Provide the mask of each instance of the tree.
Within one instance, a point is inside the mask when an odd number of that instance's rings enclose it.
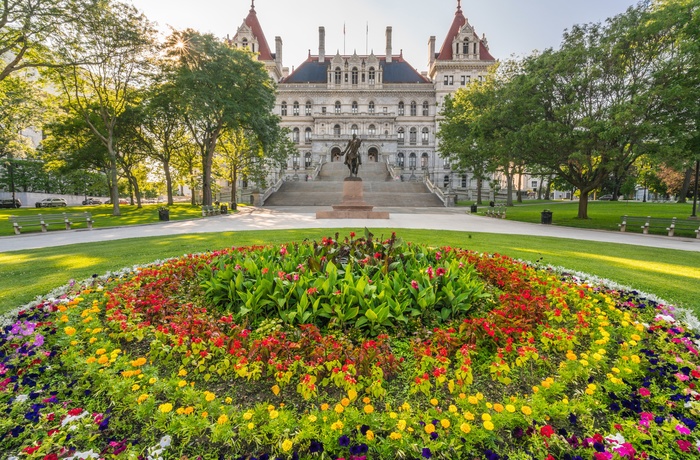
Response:
[[[119,118],[132,99],[132,92],[142,76],[143,67],[147,63],[154,44],[154,30],[150,22],[134,8],[126,4],[104,0],[96,0],[93,7],[85,11],[79,25],[71,24],[58,51],[62,64],[66,66],[56,73],[57,79],[67,99],[69,107],[81,116],[106,149],[108,157],[113,215],[120,215],[117,178],[118,160],[116,129]]]
[[[41,93],[37,92],[26,79],[16,76],[11,76],[0,81],[0,158],[7,157],[25,157],[27,153],[33,150],[28,138],[21,134],[23,130],[41,124],[44,107],[44,103]]]
[[[173,82],[181,95],[180,107],[188,130],[199,149],[202,177],[202,204],[212,205],[212,166],[220,137],[228,130],[246,130],[255,136],[266,153],[273,146],[279,129],[278,118],[270,114],[274,105],[274,84],[261,64],[249,52],[232,48],[210,34],[203,35],[193,30],[186,30],[173,33],[167,40],[168,55],[174,60],[171,69]]]

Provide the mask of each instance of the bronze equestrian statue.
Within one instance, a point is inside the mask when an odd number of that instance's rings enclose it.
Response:
[[[342,154],[347,154],[344,162],[348,167],[350,171],[350,177],[357,177],[359,164],[361,166],[361,158],[359,150],[362,140],[358,138],[354,133],[352,139],[348,143]]]

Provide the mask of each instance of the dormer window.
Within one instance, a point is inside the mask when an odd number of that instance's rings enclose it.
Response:
[[[368,73],[368,83],[371,85],[375,84],[376,73],[374,67],[370,67]]]
[[[355,67],[353,67],[351,75],[352,75],[352,81],[351,79],[352,85],[357,85],[358,83],[358,69]]]
[[[469,40],[467,39],[465,39],[462,45],[463,53],[464,55],[468,54],[469,50]]]
[[[248,48],[248,40],[245,38],[243,38],[241,42],[242,49],[243,48]]]
[[[336,67],[335,70],[334,76],[334,80],[335,84],[340,84],[341,82],[342,75],[342,71],[340,67]]]

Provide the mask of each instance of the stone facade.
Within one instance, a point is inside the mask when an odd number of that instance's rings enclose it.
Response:
[[[434,184],[460,191],[467,198],[476,185],[468,172],[453,172],[440,156],[435,135],[438,129],[440,107],[447,95],[475,80],[484,78],[490,66],[496,62],[489,52],[485,36],[480,38],[462,13],[461,0],[458,0],[454,19],[440,49],[436,52],[434,35],[428,39],[428,70],[420,73],[400,55],[392,54],[392,27],[386,28],[386,52],[381,55],[340,55],[327,55],[325,51],[325,29],[320,26],[318,54],[310,56],[290,74],[282,65],[282,39],[276,36],[276,53],[271,52],[257,17],[253,3],[247,17],[230,42],[233,46],[249,48],[256,53],[278,85],[275,111],[282,118],[282,125],[290,129],[299,154],[290,159],[281,176],[288,178],[310,173],[321,163],[337,161],[352,135],[357,134],[363,141],[361,151],[363,163],[370,161],[388,163],[405,180],[419,180],[427,175]]]

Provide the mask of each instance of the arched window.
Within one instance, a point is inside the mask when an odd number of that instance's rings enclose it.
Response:
[[[376,128],[374,124],[370,124],[368,128],[368,134],[371,135],[375,135],[376,133]]]
[[[341,112],[341,105],[340,101],[336,101],[335,104],[335,114],[340,114]]]
[[[299,143],[300,139],[300,132],[299,128],[294,128],[292,132],[292,138],[293,142],[298,143]]]
[[[429,143],[429,129],[426,127],[422,129],[422,133],[421,137],[422,141],[422,145],[428,145]]]
[[[370,67],[368,73],[368,83],[371,85],[375,84],[376,73],[374,67]]]
[[[333,132],[334,136],[340,136],[341,134],[341,128],[339,124],[335,124],[333,128]]]
[[[405,138],[405,133],[404,128],[398,128],[398,132],[397,130],[398,136],[398,144],[403,146]]]
[[[358,134],[358,126],[355,124],[354,123],[351,127],[351,134],[356,135]]]
[[[287,116],[287,104],[284,100],[281,104],[281,116]]]
[[[416,145],[417,141],[417,130],[414,126],[414,128],[411,128],[409,134],[409,143],[412,145]]]
[[[461,187],[463,188],[467,188],[467,174],[462,174],[461,177]]]
[[[340,84],[341,82],[342,75],[342,71],[340,67],[336,67],[335,69],[334,76],[334,83],[336,84]]]
[[[358,112],[358,103],[355,101],[352,102],[352,107],[351,109],[353,114],[357,114]]]
[[[443,181],[444,188],[447,188],[450,183],[450,179],[449,175],[445,175],[444,174]]]
[[[429,105],[428,101],[424,101],[423,104],[422,116],[428,116],[429,114]]]
[[[399,152],[397,156],[397,165],[399,168],[404,169],[405,164],[405,160],[404,153],[400,152]]]
[[[299,165],[299,153],[294,153],[292,157],[292,166],[294,170],[298,169]]]
[[[351,82],[353,85],[357,85],[358,83],[358,69],[355,67],[352,68],[352,72],[351,74],[352,78]]]
[[[416,165],[416,154],[414,153],[410,153],[409,158],[409,168],[414,169],[415,169]]]
[[[374,114],[375,112],[375,103],[372,101],[370,101],[368,107],[368,111],[370,114]]]
[[[311,141],[312,129],[308,127],[305,130],[305,143],[307,144],[311,143]]]
[[[248,48],[248,42],[247,38],[243,38],[241,42],[242,48]]]
[[[428,168],[428,164],[429,158],[428,153],[423,153],[421,156],[421,169],[426,169]]]
[[[305,105],[305,116],[311,116],[312,114],[312,105],[310,101],[307,101]]]
[[[466,55],[469,51],[469,40],[467,39],[465,39],[462,45],[462,54]]]
[[[305,155],[305,168],[307,169],[311,167],[312,159],[311,153],[309,152],[308,151]]]
[[[300,112],[300,106],[298,102],[299,101],[294,101],[293,106],[293,115],[295,116],[299,116]]]
[[[410,115],[412,116],[416,116],[417,114],[417,105],[415,101],[412,101],[410,105]]]
[[[405,113],[405,109],[404,102],[402,101],[400,101],[398,105],[398,114],[399,116],[403,116]]]

